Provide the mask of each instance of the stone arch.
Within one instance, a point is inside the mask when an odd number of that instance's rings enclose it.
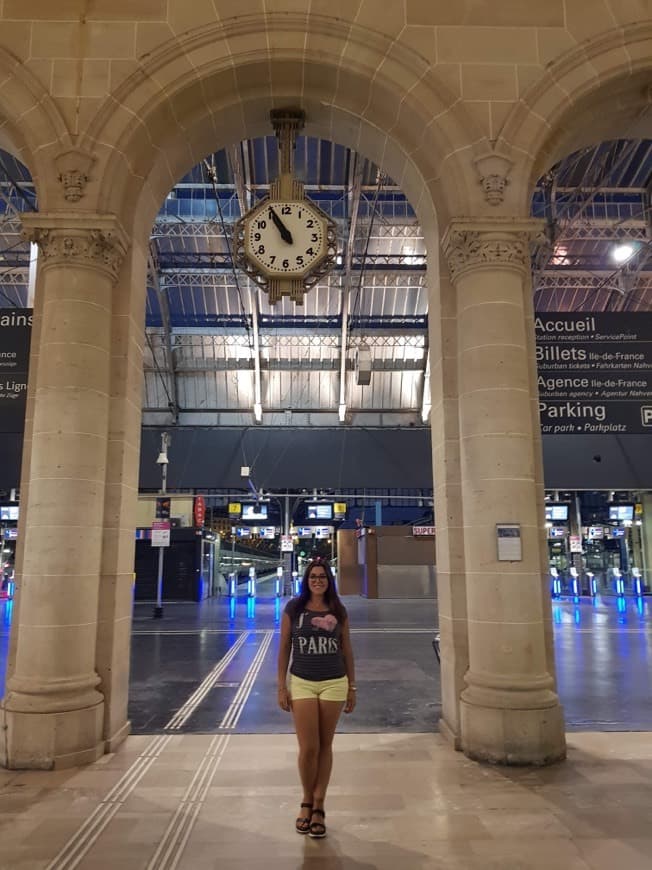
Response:
[[[425,60],[381,34],[322,16],[291,15],[269,15],[262,31],[259,16],[248,16],[188,34],[155,50],[103,105],[84,137],[84,148],[98,155],[104,166],[95,193],[98,211],[137,216],[150,226],[165,194],[184,172],[212,150],[243,138],[270,133],[268,109],[289,102],[299,102],[308,114],[307,134],[328,138],[363,152],[392,174],[406,192],[424,225],[433,224],[429,213],[437,212],[440,222],[449,214],[467,212],[476,181],[461,156],[473,147],[482,137],[452,94],[438,81]]]
[[[41,83],[24,65],[19,59],[4,48],[0,47],[0,76],[2,80],[0,87],[0,147],[20,159],[29,169],[39,196],[39,204],[43,207],[43,186],[38,180],[46,175],[44,155],[55,145],[58,150],[72,147],[72,140],[68,129],[55,103]]]
[[[497,148],[512,155],[519,168],[518,209],[523,214],[529,213],[531,192],[535,183],[545,170],[566,154],[614,136],[614,124],[622,136],[633,137],[642,135],[644,128],[640,113],[652,104],[652,21],[611,30],[586,41],[554,61],[517,103],[508,117],[498,140]],[[651,127],[648,115],[647,130]]]

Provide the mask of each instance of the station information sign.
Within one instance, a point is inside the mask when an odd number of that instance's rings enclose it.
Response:
[[[537,314],[535,321],[540,419],[542,434],[652,434],[652,312],[562,313]]]
[[[171,523],[167,520],[159,520],[152,523],[151,543],[152,547],[170,547],[171,527]]]
[[[26,403],[32,316],[32,309],[0,309],[0,432],[9,432],[14,433],[23,432]]]

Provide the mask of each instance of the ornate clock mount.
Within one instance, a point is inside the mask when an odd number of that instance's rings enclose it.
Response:
[[[303,183],[294,177],[294,154],[297,134],[304,128],[306,114],[296,107],[271,110],[270,119],[279,143],[280,175],[271,185],[269,196],[258,203],[239,219],[235,226],[234,243],[236,264],[268,294],[270,304],[275,304],[284,296],[289,296],[297,304],[302,304],[304,294],[334,267],[336,256],[336,226],[333,220],[306,197]]]

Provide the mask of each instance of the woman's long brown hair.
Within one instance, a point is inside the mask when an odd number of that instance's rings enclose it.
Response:
[[[291,601],[289,606],[292,617],[305,608],[311,596],[309,584],[309,577],[312,570],[316,567],[323,568],[328,580],[328,586],[324,593],[324,602],[327,609],[332,612],[341,624],[347,619],[347,612],[339,597],[333,572],[328,562],[319,556],[308,562],[303,574],[299,595]]]

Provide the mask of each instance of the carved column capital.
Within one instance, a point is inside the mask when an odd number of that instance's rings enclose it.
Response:
[[[454,219],[449,225],[442,239],[442,248],[447,261],[451,277],[454,282],[467,272],[481,269],[510,268],[527,275],[531,267],[530,247],[533,241],[539,237],[543,222],[536,220],[492,220]]]
[[[22,215],[23,233],[28,240],[38,244],[43,268],[68,264],[103,271],[115,282],[118,276],[128,245],[126,234],[116,217],[108,215],[69,213],[32,213]]]

